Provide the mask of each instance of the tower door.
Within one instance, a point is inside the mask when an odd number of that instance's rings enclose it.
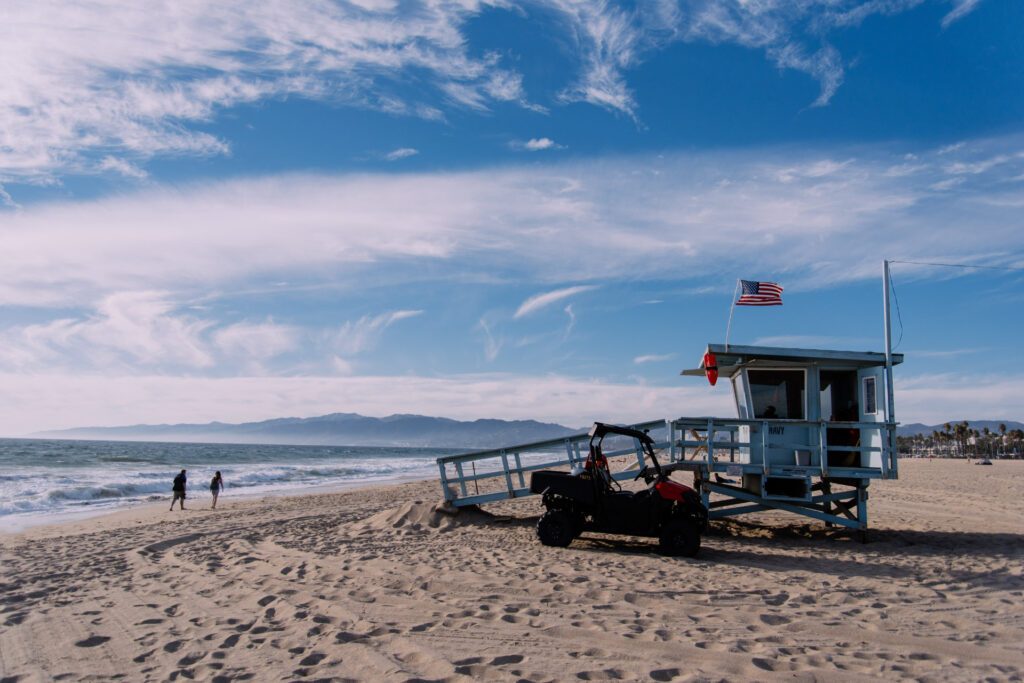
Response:
[[[858,417],[861,422],[886,423],[885,378],[885,367],[871,367],[858,370],[858,390],[860,401]],[[881,429],[866,428],[861,430],[861,442],[865,445],[878,449],[882,448],[885,431]],[[863,454],[862,467],[882,468],[882,450],[873,450]]]
[[[820,415],[823,421],[841,423],[855,423],[861,420],[861,409],[858,388],[858,372],[854,370],[823,370],[819,373],[820,401]],[[858,447],[861,443],[861,430],[853,425],[842,425],[838,424],[834,427],[828,427],[826,431],[828,464],[830,468],[861,467],[861,460],[859,452],[848,449]]]

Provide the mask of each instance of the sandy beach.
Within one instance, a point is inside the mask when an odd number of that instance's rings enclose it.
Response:
[[[1024,562],[1024,462],[998,462],[991,468],[938,460],[902,462],[900,480],[871,485],[871,543],[784,515],[768,514],[747,518],[756,524],[720,524],[707,535],[697,560],[661,557],[647,539],[580,538],[568,549],[543,548],[534,537],[539,499],[508,502],[452,517],[435,511],[440,489],[430,481],[338,493],[238,501],[226,495],[215,512],[202,495],[189,501],[193,509],[169,514],[165,504],[0,537],[0,681],[11,682],[62,680],[363,680],[367,681],[550,680],[1020,680],[1024,674]]]

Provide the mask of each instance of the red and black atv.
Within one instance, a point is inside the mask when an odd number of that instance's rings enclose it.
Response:
[[[549,470],[536,471],[531,478],[530,492],[542,494],[546,511],[537,525],[538,539],[547,546],[566,547],[584,531],[654,537],[659,538],[662,552],[669,555],[695,556],[700,548],[700,538],[707,525],[708,513],[699,496],[692,488],[670,480],[671,467],[662,467],[655,456],[652,438],[645,432],[596,422],[590,431],[589,454],[582,472],[576,474]],[[637,439],[650,463],[640,470],[633,481],[643,478],[649,487],[636,492],[624,491],[611,475],[607,460],[602,451],[602,443],[607,435],[620,435]]]

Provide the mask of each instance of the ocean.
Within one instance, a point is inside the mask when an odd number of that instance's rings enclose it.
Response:
[[[0,439],[0,530],[13,530],[40,523],[115,510],[146,502],[170,501],[172,480],[181,469],[188,470],[188,498],[186,505],[206,506],[210,501],[209,483],[215,471],[220,470],[226,486],[220,504],[228,503],[233,495],[293,493],[314,489],[344,488],[358,485],[437,476],[436,457],[454,452],[450,449],[321,446],[253,445],[15,439]]]

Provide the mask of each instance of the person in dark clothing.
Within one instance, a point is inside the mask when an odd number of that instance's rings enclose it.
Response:
[[[180,501],[180,510],[184,510],[184,505],[186,494],[186,482],[187,484],[186,470],[182,469],[180,473],[174,478],[172,488],[173,496],[170,510],[173,511],[174,503]]]
[[[212,504],[211,509],[215,509],[219,494],[224,488],[221,472],[217,470],[210,484],[210,488],[212,497]]]

